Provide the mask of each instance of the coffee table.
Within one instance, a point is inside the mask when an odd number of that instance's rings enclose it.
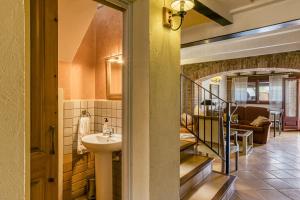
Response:
[[[242,138],[242,148],[240,148],[242,154],[244,155],[248,155],[253,148],[253,132],[252,130],[238,129],[231,129],[232,132],[236,132],[238,137]]]

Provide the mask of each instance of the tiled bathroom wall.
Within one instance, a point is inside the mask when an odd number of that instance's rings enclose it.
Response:
[[[108,120],[109,127],[113,128],[115,133],[122,134],[122,102],[120,101],[110,101],[96,100],[95,103],[95,131],[98,132],[102,132],[102,127],[106,117]]]
[[[90,124],[92,133],[102,132],[102,128],[105,118],[107,118],[110,127],[114,129],[115,132],[121,134],[122,132],[122,105],[121,101],[99,100],[77,100],[75,101],[69,100],[64,102],[64,120],[63,124],[64,128],[64,138],[63,181],[63,192],[64,200],[68,200],[75,199],[83,195],[87,192],[87,179],[95,176],[95,162],[93,153],[87,153],[82,155],[78,155],[77,152],[78,124],[82,111],[87,111],[91,117]]]

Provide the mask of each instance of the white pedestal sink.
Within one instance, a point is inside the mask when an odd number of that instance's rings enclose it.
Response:
[[[82,137],[82,144],[90,151],[95,153],[95,162],[96,184],[96,200],[113,200],[113,194],[112,171],[112,152],[121,150],[122,138],[120,134],[113,134],[112,137],[105,136],[101,133],[93,134]]]

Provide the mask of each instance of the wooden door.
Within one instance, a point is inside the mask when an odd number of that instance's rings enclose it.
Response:
[[[283,126],[284,130],[298,130],[299,128],[299,80],[295,78],[288,78],[284,79],[284,85],[283,89],[284,98],[283,105],[284,111],[283,122]]]
[[[31,0],[31,20],[31,74],[30,82],[31,102],[31,186],[31,200],[53,200],[57,199],[58,183],[57,177],[58,171],[58,156],[57,152],[58,146],[57,136],[58,118],[58,83],[57,79],[58,63],[58,41],[57,6],[57,0]]]

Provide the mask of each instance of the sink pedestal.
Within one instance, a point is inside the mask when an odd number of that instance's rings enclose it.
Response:
[[[96,184],[96,199],[99,200],[112,200],[113,198],[113,191],[112,170],[112,152],[96,152],[95,155],[95,164]]]
[[[83,145],[90,151],[95,153],[95,163],[96,185],[96,200],[113,200],[113,183],[112,178],[113,180],[112,173],[112,152],[121,150],[122,142],[122,138],[120,134],[115,134],[110,137],[105,136],[101,132],[96,134],[91,134],[83,137],[82,140]]]

